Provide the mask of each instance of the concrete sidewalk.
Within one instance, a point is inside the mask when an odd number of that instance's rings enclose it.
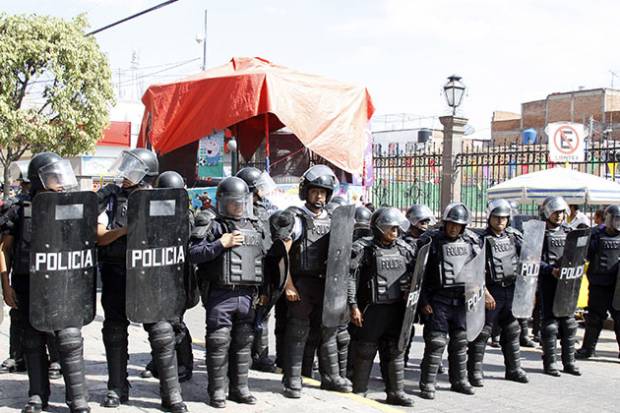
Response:
[[[554,378],[543,374],[539,349],[524,349],[523,364],[530,377],[530,384],[524,385],[503,380],[503,360],[499,349],[489,348],[485,360],[485,388],[477,389],[476,396],[466,396],[448,391],[447,375],[440,375],[436,401],[428,401],[418,397],[419,362],[424,348],[419,336],[421,328],[417,328],[417,334],[412,350],[411,367],[406,370],[407,392],[413,395],[416,404],[413,410],[423,412],[509,411],[530,412],[562,412],[578,410],[597,412],[617,412],[620,404],[620,362],[613,332],[604,330],[597,351],[598,357],[590,361],[579,362],[583,377],[565,376]],[[272,412],[293,411],[297,413],[312,412],[400,412],[408,410],[382,404],[385,397],[376,362],[373,372],[368,397],[322,391],[318,387],[318,382],[307,379],[303,397],[299,400],[287,399],[281,395],[281,375],[251,371],[250,387],[258,400],[257,406],[247,406],[229,402],[225,411],[238,412]],[[146,333],[140,325],[130,325],[130,344],[129,379],[131,384],[129,404],[113,410],[102,408],[100,404],[106,392],[107,371],[101,333],[102,317],[98,316],[94,322],[84,328],[87,377],[90,389],[91,408],[93,412],[160,412],[159,388],[157,379],[140,379],[140,373],[150,358],[150,349]],[[207,381],[203,347],[201,343],[204,332],[204,312],[201,307],[196,307],[186,314],[186,321],[195,339],[194,352],[194,377],[183,385],[183,394],[191,412],[216,411],[207,405]],[[19,412],[27,398],[28,381],[25,373],[0,375],[0,412]],[[64,400],[64,381],[60,379],[53,381],[49,412],[68,412]],[[0,328],[0,358],[5,359],[8,352],[8,312],[5,307],[5,319]]]

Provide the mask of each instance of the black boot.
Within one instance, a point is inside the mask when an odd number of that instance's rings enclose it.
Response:
[[[207,354],[208,390],[211,406],[217,408],[224,408],[226,405],[226,393],[229,350],[231,342],[231,328],[225,327],[208,333],[206,339],[208,349]]]
[[[178,375],[179,383],[186,382],[192,378],[193,370],[192,338],[188,328],[183,322],[180,322],[178,332],[175,328],[176,353],[178,368]]]
[[[483,361],[487,342],[491,334],[491,325],[485,325],[478,337],[475,340],[468,344],[467,357],[467,370],[469,382],[473,387],[483,387]]]
[[[535,347],[536,345],[529,337],[529,330],[528,319],[518,319],[519,327],[520,327],[519,342],[521,347]]]
[[[178,377],[174,330],[171,324],[166,321],[161,321],[154,324],[146,326],[152,350],[154,363],[157,368],[157,373],[160,383],[160,394],[163,407],[170,407],[183,404],[183,400],[181,394],[181,389]]]
[[[46,344],[49,355],[49,361],[50,361],[48,370],[49,380],[56,380],[62,378],[62,371],[60,362],[59,358],[59,352],[57,344],[55,335],[52,333],[46,333]]]
[[[340,377],[347,378],[347,369],[348,357],[350,342],[350,336],[346,325],[342,326],[338,329],[337,338],[338,360],[340,372]]]
[[[286,329],[283,358],[283,376],[284,396],[290,398],[300,398],[302,387],[301,371],[305,345],[309,331],[309,322],[305,320],[290,318],[287,324]]]
[[[404,392],[404,352],[400,352],[398,349],[398,343],[394,340],[388,340],[389,358],[387,365],[388,369],[388,382],[386,383],[387,391],[387,395],[386,404],[409,407],[413,406],[413,400]]]
[[[275,365],[281,369],[283,368],[283,356],[284,350],[285,334],[281,333],[276,335],[276,352]]]
[[[560,376],[559,369],[557,363],[556,349],[558,328],[556,320],[546,320],[543,324],[541,330],[541,343],[543,351],[543,359],[544,373],[556,377]]]
[[[590,320],[589,316],[586,322],[584,337],[581,348],[576,351],[575,355],[576,359],[587,359],[591,357],[595,356],[595,348],[597,344],[601,329],[595,323]]]
[[[368,388],[369,377],[373,366],[374,358],[376,354],[378,346],[376,342],[372,342],[354,341],[352,348],[353,359],[352,360],[352,367],[353,371],[352,378],[352,387],[354,393],[366,395]]]
[[[574,317],[569,317],[560,320],[562,326],[560,339],[561,343],[561,356],[563,367],[563,371],[568,374],[579,376],[581,375],[581,373],[575,362],[575,345],[577,329],[578,329],[577,323]]]
[[[59,331],[56,336],[56,340],[63,372],[67,396],[67,404],[72,412],[89,412],[88,399],[88,388],[85,377],[83,353],[83,341],[80,328],[68,328]]]
[[[41,397],[37,395],[33,395],[35,396],[30,396],[28,401],[26,405],[22,408],[21,413],[40,413],[48,406],[47,402],[42,401]]]
[[[230,362],[228,375],[229,379],[229,399],[238,403],[247,404],[251,405],[256,404],[257,400],[250,392],[248,384],[248,377],[251,360],[251,351],[254,338],[254,330],[251,324],[247,323],[235,325],[232,332],[232,340],[230,348],[229,357]]]
[[[273,373],[276,369],[274,362],[269,357],[269,340],[267,324],[267,320],[264,320],[261,334],[255,334],[252,346],[252,369],[254,370]]]
[[[435,386],[437,373],[441,358],[447,342],[447,338],[445,333],[438,331],[433,331],[429,332],[425,331],[424,334],[425,345],[423,358],[420,368],[421,371],[419,384],[421,392],[421,397],[427,399],[434,399],[435,395]],[[428,330],[426,326],[424,330]]]
[[[322,327],[322,333],[319,354],[319,370],[321,374],[321,389],[346,393],[352,391],[352,387],[346,378],[340,377],[340,368],[338,359],[337,338],[336,340],[337,329]]]
[[[467,379],[467,336],[466,331],[458,329],[450,332],[450,338],[448,346],[448,351],[449,355],[448,359],[449,365],[449,378],[451,385],[451,390],[460,393],[468,395],[473,395],[474,393],[473,387],[470,385]]]
[[[128,401],[129,385],[127,378],[128,346],[128,339],[127,326],[122,325],[108,325],[104,321],[104,326],[102,330],[108,369],[108,391],[102,403],[103,407],[115,408]]]
[[[388,344],[386,339],[383,338],[378,341],[378,348],[380,368],[381,376],[385,385],[388,381],[388,371],[387,362],[389,359],[389,349]],[[387,393],[387,386],[385,390]]]
[[[45,349],[45,339],[44,334],[31,327],[24,328],[23,344],[24,354],[24,358],[27,368],[27,372],[29,380],[29,389],[28,393],[30,397],[28,404],[24,407],[23,412],[30,413],[36,413],[46,406],[50,395],[50,385],[48,373],[48,358]]]
[[[528,379],[525,371],[521,368],[520,351],[520,328],[519,323],[515,320],[504,326],[503,325],[500,341],[501,346],[504,357],[505,370],[505,379],[522,383],[528,383]]]

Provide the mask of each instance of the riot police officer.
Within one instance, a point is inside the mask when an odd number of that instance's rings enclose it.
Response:
[[[425,318],[423,335],[425,343],[424,355],[421,365],[420,387],[422,398],[434,399],[436,376],[444,349],[448,344],[449,376],[452,391],[470,395],[475,393],[466,378],[466,356],[467,348],[465,291],[462,269],[466,261],[480,248],[478,236],[466,228],[470,219],[470,212],[463,203],[455,203],[447,206],[442,216],[442,226],[438,229],[429,231],[422,236],[420,243],[430,239],[431,245],[420,297],[420,310]]]
[[[260,224],[253,219],[252,204],[252,196],[246,183],[238,177],[227,177],[217,186],[216,197],[217,216],[211,224],[210,231],[204,239],[192,242],[190,249],[190,260],[198,265],[199,277],[209,280],[209,288],[206,306],[208,390],[211,406],[222,409],[226,404],[226,385],[228,377],[230,386],[228,398],[239,403],[256,404],[256,399],[250,392],[248,385],[248,376],[251,359],[251,349],[254,337],[254,322],[255,314],[254,305],[264,281],[262,263],[264,255],[263,230]]]
[[[406,242],[413,248],[415,253],[417,254],[417,243],[424,233],[432,226],[436,224],[436,220],[432,212],[429,207],[423,204],[414,204],[406,211],[406,217],[410,224],[408,231],[404,234],[403,239]],[[405,367],[407,367],[409,358],[410,350],[415,334],[415,329],[413,326],[412,329],[409,343],[404,356]],[[443,374],[443,364],[440,362],[438,373]]]
[[[382,207],[373,213],[370,223],[374,238],[361,238],[355,242],[352,249],[351,276],[348,285],[348,303],[350,307],[353,341],[352,373],[353,392],[366,394],[370,374],[380,340],[386,341],[387,359],[382,361],[386,366],[386,382],[387,404],[412,406],[413,402],[404,391],[404,353],[397,348],[402,325],[405,307],[404,295],[410,284],[410,277],[414,264],[414,251],[407,243],[399,239],[399,232],[407,230],[409,223],[398,209]]]
[[[129,384],[127,380],[128,344],[128,328],[129,322],[126,311],[126,296],[127,270],[126,263],[127,241],[127,207],[130,194],[137,190],[151,188],[158,175],[159,167],[156,155],[149,150],[137,148],[122,153],[117,160],[115,168],[119,176],[123,178],[122,186],[108,185],[97,192],[99,203],[103,210],[99,217],[97,230],[102,288],[101,302],[104,310],[104,318],[102,332],[108,368],[108,390],[102,405],[111,408],[127,402],[129,394]],[[174,332],[170,320],[162,320],[156,323],[143,325],[148,333],[159,374],[162,407],[176,413],[188,412],[183,402],[178,377],[176,355],[174,351]]]
[[[485,350],[487,342],[495,326],[501,327],[501,335],[500,342],[504,357],[506,369],[505,375],[506,379],[523,383],[527,383],[528,379],[520,364],[520,346],[519,339],[520,327],[518,322],[512,314],[512,305],[515,288],[515,281],[520,248],[523,241],[521,233],[509,226],[511,217],[511,206],[505,199],[490,201],[487,212],[487,227],[480,235],[486,239],[486,257],[485,326],[480,334],[468,347],[468,376],[470,384],[476,387],[483,387],[483,376],[482,369]]]
[[[559,333],[562,350],[561,358],[565,373],[576,375],[582,375],[575,363],[575,343],[577,328],[577,323],[574,316],[562,317],[556,317],[553,312],[553,307],[560,270],[561,259],[564,253],[566,238],[571,229],[565,222],[569,206],[561,196],[552,196],[545,199],[542,205],[542,211],[546,224],[546,228],[541,259],[539,278],[539,287],[541,299],[541,342],[543,353],[543,364],[545,373],[552,376],[561,376],[556,361],[556,352],[557,338]]]
[[[29,163],[27,176],[31,184],[29,196],[22,198],[7,211],[8,230],[3,236],[3,252],[6,265],[2,272],[3,288],[7,304],[18,312],[21,325],[23,350],[29,379],[29,401],[23,409],[22,413],[38,413],[47,407],[50,394],[50,386],[48,374],[48,360],[45,347],[48,334],[34,328],[30,319],[30,285],[29,277],[31,241],[34,235],[32,224],[32,201],[37,194],[47,191],[62,192],[77,187],[77,181],[68,161],[51,152],[43,152],[35,155]],[[65,381],[67,404],[72,412],[89,412],[87,387],[84,374],[83,343],[80,326],[73,326],[54,332]],[[8,284],[8,273],[13,270],[11,287]]]
[[[615,308],[613,302],[620,302],[618,295],[618,263],[620,259],[620,205],[610,205],[605,210],[603,227],[594,229],[588,249],[588,259],[590,263],[587,275],[589,283],[588,311],[585,317],[586,325],[582,348],[576,351],[576,359],[586,359],[592,357],[595,353],[595,349],[601,330],[609,312],[613,319],[616,338],[620,349],[620,308]]]
[[[193,374],[193,365],[192,338],[189,330],[181,317],[177,320],[170,320],[175,334],[175,351],[176,351],[178,379],[180,383],[190,380]],[[182,176],[175,171],[165,171],[160,174],[155,181],[154,186],[157,188],[185,188],[185,182]],[[186,304],[188,308],[191,306],[190,302],[199,299],[197,296],[193,297],[194,292],[192,288],[195,284],[191,278],[194,276],[189,265],[186,265],[185,283],[187,302]],[[146,378],[152,377],[159,378],[158,369],[153,357],[140,376]],[[194,222],[193,216],[190,211],[190,223]]]
[[[303,207],[289,210],[294,216],[290,236],[282,235],[282,239],[292,240],[292,245],[290,250],[291,276],[287,279],[285,287],[285,296],[287,300],[287,321],[285,337],[284,371],[283,380],[285,396],[291,398],[301,398],[302,383],[301,376],[302,360],[306,341],[311,328],[320,329],[321,338],[319,354],[321,381],[321,388],[343,392],[351,392],[351,384],[340,374],[337,351],[337,328],[327,328],[322,325],[322,317],[325,286],[326,262],[328,253],[331,219],[325,208],[337,186],[337,179],[332,170],[324,165],[315,165],[307,170],[302,177],[299,187],[299,198],[306,203]]]
[[[264,195],[267,190],[267,180],[273,182],[267,173],[253,167],[245,167],[238,171],[236,176],[244,180],[253,196],[253,212],[254,216],[262,226],[265,239],[265,250],[270,249],[271,239],[269,227],[269,217],[276,209]],[[260,321],[259,330],[255,336],[252,348],[252,369],[268,372],[275,372],[275,364],[269,357],[269,347],[268,324],[270,314],[267,314],[264,319]]]

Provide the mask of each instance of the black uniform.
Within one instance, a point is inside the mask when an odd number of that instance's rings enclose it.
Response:
[[[104,407],[115,407],[128,400],[129,386],[127,370],[128,354],[128,330],[129,322],[126,312],[126,289],[127,275],[126,266],[127,236],[122,236],[111,243],[99,248],[99,257],[102,286],[101,304],[104,310],[104,318],[102,332],[108,367],[108,393],[103,403]],[[179,326],[180,318],[144,324],[144,328],[148,333],[154,362],[157,367],[162,403],[163,407],[172,407],[181,411],[186,411],[182,398],[178,376],[176,352],[175,330],[173,326]],[[103,206],[108,217],[107,230],[117,229],[127,226],[127,206],[130,193],[138,187],[127,189],[109,184],[98,192],[99,203]]]
[[[588,310],[586,316],[586,328],[582,348],[577,351],[577,358],[587,358],[593,355],[601,330],[609,312],[614,322],[614,328],[618,344],[620,348],[620,311],[613,308],[612,304],[617,281],[618,265],[620,258],[620,233],[615,231],[608,233],[606,227],[602,226],[594,229],[590,241],[588,252],[588,258],[590,262],[587,274],[589,285]]]
[[[322,388],[341,391],[351,391],[347,381],[340,374],[337,350],[337,329],[322,327],[322,314],[325,283],[326,263],[329,245],[330,217],[324,209],[317,216],[305,209],[295,209],[296,218],[301,226],[301,235],[293,243],[290,253],[290,271],[295,286],[302,300],[294,302],[287,302],[287,321],[285,339],[284,377],[285,395],[292,393],[295,398],[301,390],[301,369],[304,350],[310,330],[320,331],[320,342],[319,359]]]
[[[553,313],[553,306],[557,284],[557,280],[552,274],[553,268],[559,268],[567,235],[572,229],[564,223],[554,228],[546,228],[543,246],[539,278],[539,286],[541,301],[541,342],[543,350],[543,361],[545,373],[556,376],[560,374],[556,364],[556,352],[557,338],[559,333],[562,350],[561,358],[566,373],[578,375],[579,371],[575,364],[575,347],[577,324],[574,315],[567,317],[555,317]]]
[[[520,366],[520,352],[519,339],[520,327],[518,322],[512,314],[512,305],[514,293],[517,268],[521,245],[523,241],[521,232],[509,227],[499,235],[495,234],[489,226],[481,235],[486,241],[486,284],[487,293],[491,295],[495,301],[495,308],[491,310],[487,309],[485,313],[485,325],[478,338],[468,345],[468,375],[470,383],[475,386],[482,387],[483,374],[482,369],[484,355],[487,342],[496,326],[501,327],[501,335],[500,342],[504,358],[506,370],[506,378],[514,381],[527,382],[527,378]]]
[[[430,398],[434,397],[436,377],[444,349],[448,344],[449,379],[453,390],[472,394],[466,376],[466,355],[467,349],[466,316],[464,284],[454,279],[455,274],[450,272],[448,262],[452,260],[464,260],[472,255],[472,249],[479,248],[479,237],[471,231],[466,229],[457,239],[451,240],[445,234],[443,229],[429,231],[424,234],[420,243],[430,238],[431,244],[420,297],[420,308],[430,304],[433,313],[425,317],[424,328],[425,351],[421,365],[420,388]],[[444,251],[448,252],[449,256],[444,255]]]
[[[254,337],[254,302],[263,283],[262,260],[264,255],[263,232],[258,222],[245,219],[235,220],[219,217],[214,220],[206,237],[201,240],[193,239],[190,248],[190,258],[193,263],[198,264],[199,277],[203,286],[208,282],[208,289],[206,305],[207,350],[207,366],[209,381],[208,393],[213,407],[224,407],[226,398],[226,385],[228,380],[230,388],[229,399],[253,405],[257,400],[251,395],[248,385],[248,374],[251,361],[251,349]],[[245,239],[242,246],[225,249],[219,239],[225,234],[236,230],[242,231]]]
[[[355,242],[352,249],[351,276],[348,286],[348,303],[353,308],[358,308],[364,315],[362,327],[352,326],[353,346],[352,369],[353,392],[366,394],[370,372],[380,342],[386,343],[384,355],[386,390],[388,397],[388,403],[412,405],[411,401],[404,395],[404,352],[398,351],[398,342],[402,326],[405,307],[404,295],[410,284],[410,277],[414,267],[414,251],[407,243],[399,239],[390,245],[384,245],[375,238],[361,238]],[[401,403],[393,403],[398,398]]]

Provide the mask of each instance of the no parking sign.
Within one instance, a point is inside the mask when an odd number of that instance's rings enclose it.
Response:
[[[545,132],[548,137],[549,160],[556,163],[571,162],[583,162],[585,158],[585,146],[584,142],[586,135],[586,131],[583,124],[568,122],[555,122],[547,125]]]

